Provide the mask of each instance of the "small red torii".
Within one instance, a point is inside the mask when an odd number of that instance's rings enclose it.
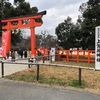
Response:
[[[2,30],[7,30],[7,31],[12,29],[25,28],[30,28],[31,34],[31,51],[34,56],[36,56],[36,47],[35,32],[35,27],[41,26],[42,24],[42,22],[36,22],[36,19],[39,19],[43,17],[44,14],[45,16],[46,12],[47,11],[44,11],[34,14],[23,16],[10,18],[4,19],[1,20],[2,26]],[[7,50],[10,50],[10,43],[11,37],[10,35],[8,46],[7,45]],[[10,33],[11,35],[11,32]]]

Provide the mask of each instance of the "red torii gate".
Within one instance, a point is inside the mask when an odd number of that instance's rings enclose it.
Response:
[[[41,26],[42,24],[42,22],[36,22],[36,19],[39,19],[43,17],[44,14],[45,16],[46,12],[47,11],[44,11],[34,14],[23,16],[10,18],[6,19],[2,19],[1,21],[2,25],[2,30],[7,30],[7,31],[12,29],[25,28],[30,28],[31,32],[31,51],[34,56],[36,56],[36,48],[35,33],[35,27]],[[8,45],[9,44],[7,47],[7,50],[10,50],[10,43],[11,37],[10,35],[9,41]]]

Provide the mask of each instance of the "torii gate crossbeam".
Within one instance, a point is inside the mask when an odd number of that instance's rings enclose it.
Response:
[[[38,22],[35,20],[40,19],[44,16],[43,15],[47,14],[46,13],[46,11],[41,11],[43,12],[40,12],[36,14],[33,14],[24,16],[9,18],[5,19],[1,19],[2,26],[2,30],[8,30],[22,28],[30,28],[31,32],[31,51],[34,56],[36,56],[36,48],[35,33],[35,27],[41,26],[42,24],[42,22]],[[8,47],[7,50],[10,50],[10,37],[9,40],[9,45],[6,47]]]

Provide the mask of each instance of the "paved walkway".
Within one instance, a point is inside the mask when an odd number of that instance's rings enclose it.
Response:
[[[93,94],[86,91],[80,91],[72,90],[68,88],[64,89],[65,88],[57,88],[44,86],[36,85],[38,84],[28,83],[20,82],[12,81],[5,79],[0,79],[0,100],[100,100],[100,95]]]

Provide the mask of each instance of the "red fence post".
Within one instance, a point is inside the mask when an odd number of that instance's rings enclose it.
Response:
[[[79,62],[79,50],[77,50],[77,62]]]
[[[69,61],[69,50],[66,50],[66,61]]]
[[[90,63],[90,50],[88,50],[88,63]]]

